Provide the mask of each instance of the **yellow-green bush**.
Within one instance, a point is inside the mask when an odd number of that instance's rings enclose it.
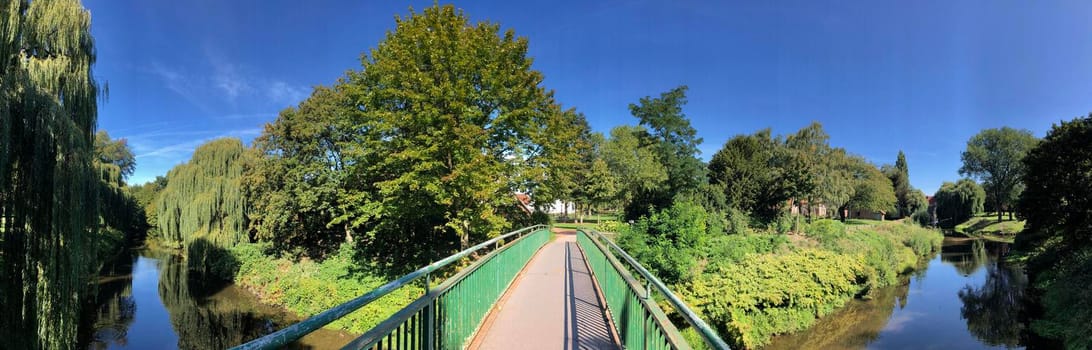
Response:
[[[766,344],[772,335],[801,330],[811,325],[817,317],[828,314],[859,293],[869,277],[869,269],[857,257],[816,249],[800,249],[789,253],[756,255],[735,263],[719,263],[710,265],[703,274],[678,288],[688,303],[700,311],[725,338],[737,346],[750,348]]]

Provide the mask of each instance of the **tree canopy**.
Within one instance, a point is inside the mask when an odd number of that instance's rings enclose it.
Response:
[[[532,61],[527,55],[528,41],[509,30],[501,33],[499,24],[484,22],[474,24],[460,11],[450,6],[433,6],[396,19],[396,28],[363,57],[361,70],[351,72],[338,86],[350,100],[349,134],[339,148],[345,167],[336,200],[338,210],[330,223],[359,231],[367,246],[384,248],[372,256],[388,266],[412,266],[512,228],[509,216],[515,206],[514,192],[541,192],[553,198],[569,198],[576,182],[559,173],[571,158],[581,153],[574,149],[584,132],[576,131],[574,137],[553,137],[550,132],[570,132],[586,123],[578,112],[563,110],[541,84],[544,76],[531,68]],[[416,249],[423,244],[429,249]]]
[[[999,222],[1002,218],[1002,212],[1009,209],[1019,195],[1016,191],[1021,182],[1021,177],[1024,171],[1023,157],[1039,142],[1029,131],[1004,127],[997,129],[986,129],[972,137],[967,143],[967,147],[961,156],[963,164],[959,170],[960,174],[977,178],[982,182],[986,191],[991,193],[994,200]]]
[[[88,289],[87,279],[95,265],[93,239],[97,232],[97,214],[96,192],[99,179],[92,165],[94,131],[96,127],[99,89],[91,70],[96,58],[94,43],[90,30],[90,14],[78,1],[66,0],[0,1],[0,94],[0,284],[0,327],[6,336],[0,337],[0,349],[57,349],[75,347],[80,303]]]
[[[112,139],[105,130],[99,130],[95,135],[94,145],[96,160],[104,164],[112,164],[118,168],[122,180],[126,179],[134,172],[136,165],[135,157],[129,146],[126,139]]]
[[[210,141],[198,147],[190,161],[175,167],[167,174],[167,184],[156,201],[159,237],[165,242],[181,246],[187,255],[188,264],[196,270],[207,270],[209,257],[208,250],[212,247],[229,248],[238,243],[248,241],[246,214],[248,206],[240,181],[246,167],[246,151],[241,141],[234,138],[223,138]]]
[[[981,186],[971,179],[962,179],[955,183],[947,182],[943,183],[935,195],[937,204],[936,214],[940,226],[949,228],[953,227],[957,224],[967,220],[984,210],[983,206],[985,199],[985,193]]]

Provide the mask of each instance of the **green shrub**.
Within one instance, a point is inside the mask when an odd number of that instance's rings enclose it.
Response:
[[[1062,259],[1050,269],[1042,271],[1036,278],[1034,285],[1035,289],[1042,291],[1041,303],[1043,307],[1042,317],[1033,321],[1031,325],[1033,330],[1044,337],[1062,340],[1068,349],[1092,349],[1092,289],[1088,288],[1092,285],[1092,248],[1072,253]]]
[[[732,263],[717,264],[698,277],[678,288],[684,299],[702,313],[709,322],[736,347],[754,348],[765,345],[772,335],[801,330],[813,324],[817,318],[830,313],[862,290],[862,281],[867,280],[868,268],[852,256],[814,249],[804,249],[784,254],[764,254]]]
[[[617,221],[602,221],[604,222],[597,223],[595,227],[595,231],[606,232],[617,233],[625,231],[629,228],[628,224]]]
[[[752,232],[749,225],[751,219],[744,213],[734,208],[729,208],[726,213],[727,223],[727,233],[734,234],[744,234]]]
[[[715,236],[709,240],[704,248],[703,256],[712,264],[729,263],[734,263],[742,260],[748,256],[777,252],[789,245],[789,241],[787,237],[783,235],[769,234],[743,234],[739,235],[719,235]]]
[[[932,216],[928,209],[929,208],[921,208],[913,213],[910,220],[924,227],[932,226],[934,224]]]
[[[807,226],[805,234],[820,240],[838,239],[846,236],[846,228],[844,224],[838,221],[827,219],[820,220],[816,220]]]
[[[647,217],[643,217],[618,236],[619,245],[642,263],[653,273],[670,285],[691,277],[701,250],[710,234],[709,229],[709,214],[702,206],[687,202],[676,202],[672,206],[653,213]]]

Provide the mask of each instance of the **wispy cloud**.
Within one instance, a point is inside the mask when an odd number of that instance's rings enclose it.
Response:
[[[144,135],[140,135],[140,137],[162,136],[177,136],[214,135],[171,144],[154,147],[134,147],[144,149],[142,150],[138,149],[137,159],[146,158],[181,158],[191,153],[200,145],[217,138],[228,137],[238,137],[242,138],[256,136],[262,132],[262,128],[261,127],[250,128],[234,130],[224,133],[213,131],[188,131],[176,132],[172,134],[164,133],[157,135],[152,134]]]
[[[306,98],[309,90],[303,86],[294,86],[282,81],[273,81],[268,86],[267,93],[269,98],[273,101],[288,104],[295,104]]]

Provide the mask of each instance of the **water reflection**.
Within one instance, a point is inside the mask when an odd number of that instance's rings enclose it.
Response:
[[[81,327],[81,341],[87,349],[144,348],[220,349],[233,346],[269,333],[284,325],[296,322],[298,318],[280,309],[267,306],[257,302],[253,295],[231,284],[200,278],[186,268],[186,264],[180,257],[164,252],[145,251],[124,256],[105,265],[98,284],[98,292],[93,305],[87,306]],[[290,348],[313,349],[338,348],[353,338],[350,334],[323,330],[305,338]]]
[[[975,337],[990,345],[1014,347],[1020,345],[1026,328],[1020,317],[1023,310],[1024,292],[1028,282],[1026,275],[1020,267],[1000,266],[995,262],[985,265],[986,271],[985,283],[977,287],[968,284],[958,294],[963,304],[961,315],[967,322],[967,328]]]
[[[1022,270],[999,262],[1000,258],[1009,252],[1009,244],[979,240],[947,238],[941,254],[928,262],[925,269],[904,280],[899,286],[879,289],[871,301],[853,300],[843,309],[818,321],[816,325],[804,332],[776,337],[766,349],[954,348],[969,349],[1024,346],[1026,326],[1019,320],[1027,279]]]

